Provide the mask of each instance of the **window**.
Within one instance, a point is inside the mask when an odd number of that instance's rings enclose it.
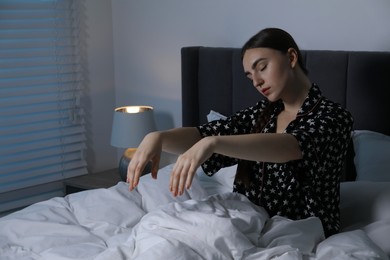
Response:
[[[81,102],[83,87],[82,63],[80,51],[80,2],[76,0],[0,0],[0,213],[55,196],[62,196],[62,179],[88,173],[83,155],[86,146],[84,112]]]

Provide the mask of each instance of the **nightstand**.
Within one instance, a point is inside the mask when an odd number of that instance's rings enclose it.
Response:
[[[116,169],[112,169],[104,171],[97,173],[92,173],[84,175],[71,178],[64,180],[64,191],[66,195],[77,192],[85,190],[100,188],[108,188],[115,185],[120,181],[120,178],[117,167]]]

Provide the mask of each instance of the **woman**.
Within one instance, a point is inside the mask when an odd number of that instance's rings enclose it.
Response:
[[[180,128],[148,134],[141,143],[128,168],[128,180],[131,191],[138,183],[140,174],[147,163],[152,162],[152,177],[156,178],[162,150],[173,153],[180,154],[174,167],[170,179],[170,190],[174,196],[181,195],[185,188],[189,188],[197,168],[202,166],[207,175],[211,175],[221,168],[238,163],[237,173],[234,183],[234,191],[244,194],[254,203],[265,208],[270,215],[279,215],[294,219],[299,219],[315,216],[321,219],[326,236],[339,232],[339,183],[353,122],[351,115],[339,105],[323,97],[318,86],[312,83],[308,77],[299,49],[294,40],[287,32],[276,28],[266,28],[255,35],[242,47],[242,60],[245,73],[254,86],[266,99],[253,106],[238,112],[223,121],[214,121],[195,128]]]

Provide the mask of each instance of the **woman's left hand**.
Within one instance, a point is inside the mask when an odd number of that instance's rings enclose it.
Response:
[[[214,144],[214,138],[210,136],[202,139],[195,144],[188,150],[184,153],[179,156],[176,162],[170,177],[170,192],[175,196],[184,194],[184,188],[189,189],[192,183],[192,181],[197,169],[201,166],[201,164],[209,158],[213,154]]]

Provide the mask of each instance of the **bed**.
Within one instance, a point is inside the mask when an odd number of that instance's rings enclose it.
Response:
[[[242,195],[231,192],[236,166],[223,168],[212,177],[206,176],[200,167],[197,171],[192,187],[179,197],[172,197],[168,190],[169,174],[174,165],[168,165],[160,169],[157,180],[153,180],[149,174],[143,176],[138,187],[131,193],[124,181],[110,188],[90,190],[55,198],[35,204],[0,219],[0,259],[311,259],[387,259],[390,255],[390,167],[389,159],[390,135],[390,123],[388,119],[390,86],[390,53],[381,52],[313,51],[303,51],[310,78],[319,85],[325,95],[340,103],[351,111],[355,120],[354,129],[340,189],[341,195],[340,209],[341,213],[342,231],[325,239],[320,221],[315,217],[297,221],[279,217],[271,217],[261,208],[251,203]],[[182,64],[182,106],[184,126],[195,126],[231,113],[254,103],[260,98],[244,75],[241,66],[239,48],[186,47],[181,50]]]

